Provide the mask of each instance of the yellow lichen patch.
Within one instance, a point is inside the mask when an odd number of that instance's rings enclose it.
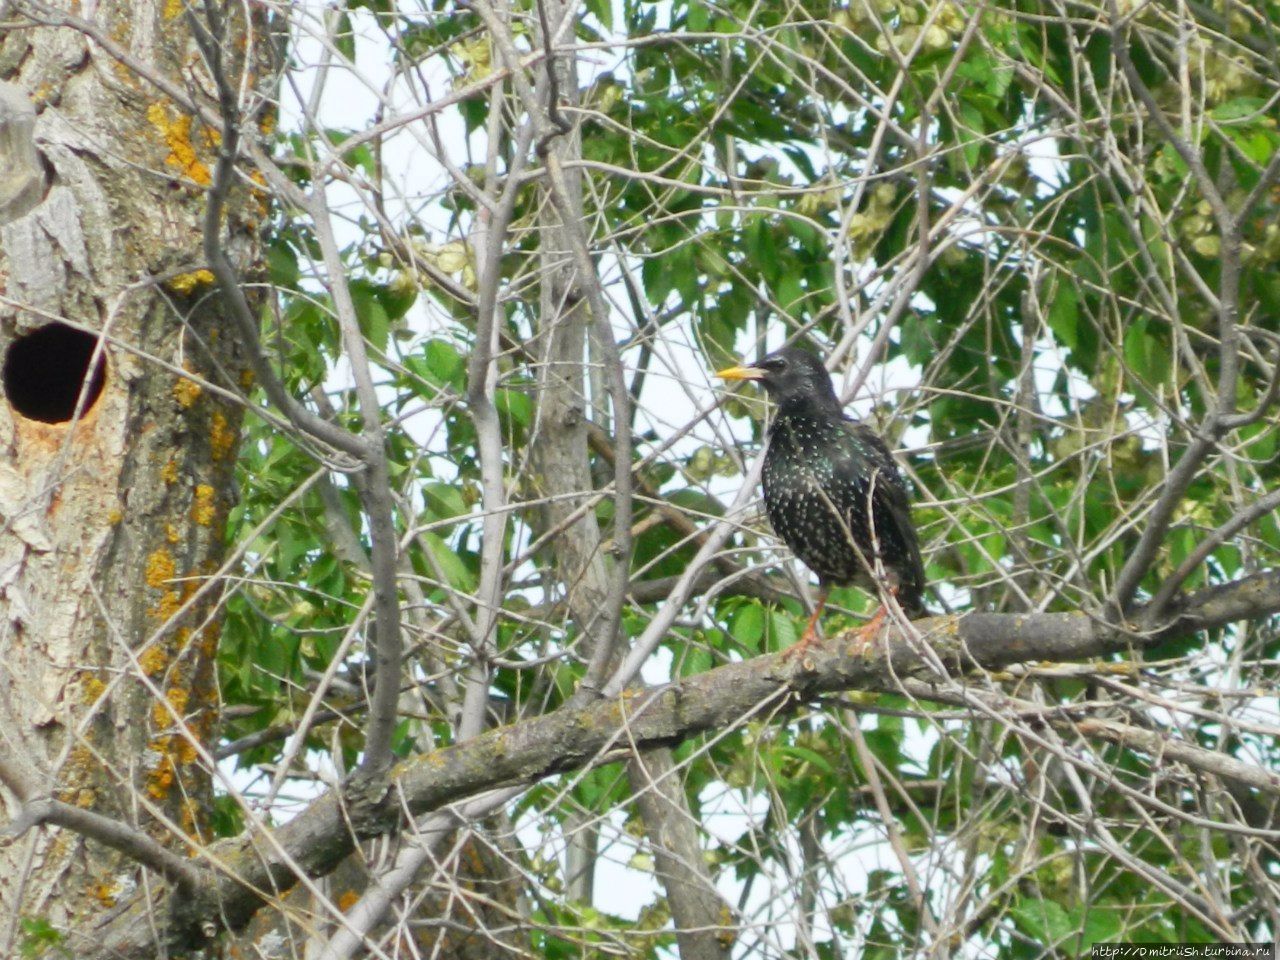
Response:
[[[203,391],[202,387],[190,379],[183,377],[174,384],[172,392],[175,399],[179,405],[185,409],[191,408],[199,398]]]
[[[151,771],[146,780],[145,788],[148,794],[155,800],[162,800],[166,798],[172,788],[174,780],[174,773],[172,761],[167,755],[162,755],[156,767]]]
[[[116,896],[119,888],[117,883],[113,882],[103,882],[96,885],[93,890],[94,897],[105,907],[114,907],[116,904]]]
[[[212,285],[215,281],[214,274],[206,268],[177,275],[167,281],[167,286],[174,292],[184,296],[188,296],[199,287]]]
[[[175,616],[182,605],[181,595],[175,590],[167,590],[162,596],[155,606],[150,611],[151,616],[161,622],[167,622]]]
[[[107,514],[107,522],[112,526],[118,525],[123,518],[123,511],[118,507],[112,507]]]
[[[105,690],[106,686],[104,682],[98,678],[88,674],[81,676],[82,698],[83,703],[90,705],[96,702]]]
[[[172,118],[169,111],[162,103],[157,102],[148,107],[147,114],[148,119],[164,138],[170,152],[165,162],[201,186],[209,186],[212,181],[209,169],[197,156],[191,140],[192,117],[180,114]]]
[[[167,548],[161,547],[150,553],[145,566],[145,576],[147,584],[156,589],[161,589],[174,578],[176,568],[174,560]]]
[[[152,645],[142,652],[138,657],[139,666],[146,675],[152,677],[160,675],[166,668],[168,664],[168,654],[158,645]]]
[[[737,938],[735,920],[728,905],[721,905],[719,920],[721,928],[714,936],[724,949],[729,950],[735,943]]]
[[[166,699],[175,714],[182,716],[185,712],[189,697],[189,692],[183,688],[175,687],[171,687],[166,693]]]
[[[182,830],[190,839],[200,839],[200,820],[202,812],[198,803],[192,799],[187,799],[182,803],[180,818]]]
[[[75,792],[74,805],[82,809],[90,809],[94,807],[97,801],[97,795],[96,790],[86,787],[81,787]]]
[[[354,890],[348,889],[341,894],[337,900],[337,906],[341,911],[346,912],[359,901],[360,897]]]
[[[172,725],[172,717],[165,703],[157,702],[152,705],[151,713],[153,725],[158,729],[165,729]]]
[[[192,764],[197,760],[198,752],[195,744],[187,735],[175,733],[165,733],[155,737],[150,744],[150,749],[166,758],[173,767]],[[161,713],[169,720],[172,716],[162,703],[155,703],[152,708],[153,720]]]
[[[167,485],[172,485],[178,480],[178,467],[175,459],[170,459],[164,465],[161,470],[161,479]]]
[[[166,539],[171,543],[177,544],[181,538],[180,530],[172,523],[166,523]]]
[[[163,11],[163,17],[167,20],[171,20],[176,18],[182,14],[184,6],[182,0],[166,0]]]
[[[77,746],[72,748],[63,767],[69,780],[78,780],[87,778],[89,773],[96,765],[92,752],[86,746]]]
[[[191,511],[192,520],[200,526],[210,526],[216,515],[215,490],[211,485],[201,484],[196,486],[194,494],[194,499]]]
[[[188,766],[195,762],[198,756],[198,752],[194,743],[186,737],[174,737],[170,753],[171,757],[179,764]]]
[[[236,443],[237,437],[236,431],[231,428],[225,416],[220,411],[216,411],[212,414],[210,437],[212,458],[216,461],[221,460],[226,457]]]

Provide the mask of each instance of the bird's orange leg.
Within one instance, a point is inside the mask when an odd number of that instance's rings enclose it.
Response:
[[[878,635],[886,617],[887,609],[884,603],[881,603],[872,617],[855,635],[854,646],[864,653],[872,644]],[[896,599],[898,591],[897,587],[891,587],[888,592]]]
[[[784,652],[784,659],[806,651],[821,641],[817,633],[817,626],[818,620],[825,606],[830,590],[830,586],[822,585],[819,589],[817,601],[813,612],[809,618],[805,630],[800,639]]]

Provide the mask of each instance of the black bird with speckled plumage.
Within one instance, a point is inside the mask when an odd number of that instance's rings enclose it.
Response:
[[[801,642],[813,643],[815,626],[831,586],[855,584],[875,592],[877,581],[893,593],[909,618],[925,615],[922,597],[925,581],[917,534],[911,520],[907,488],[885,443],[870,428],[845,416],[827,371],[818,357],[801,348],[789,347],[770,354],[757,363],[723,370],[716,375],[727,380],[759,380],[778,408],[769,432],[762,480],[766,510],[775,532],[819,578],[821,586],[819,601]],[[872,623],[878,627],[883,610]]]

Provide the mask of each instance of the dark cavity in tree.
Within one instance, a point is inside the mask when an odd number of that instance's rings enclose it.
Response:
[[[51,323],[17,339],[9,347],[3,364],[3,386],[5,395],[14,410],[26,418],[51,423],[62,423],[72,419],[81,393],[88,381],[83,412],[87,412],[98,399],[104,384],[104,365],[102,356],[89,368],[99,338],[61,323]]]

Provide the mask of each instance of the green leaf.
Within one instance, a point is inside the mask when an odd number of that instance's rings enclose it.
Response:
[[[463,516],[469,512],[460,490],[456,485],[438,482],[432,482],[423,485],[423,493],[428,509],[434,514],[436,519],[446,519]]]
[[[339,17],[333,33],[336,49],[347,61],[354,63],[356,59],[355,36],[350,16],[345,10]]]
[[[1144,381],[1145,386],[1152,387],[1168,379],[1170,372],[1170,361],[1168,351],[1162,339],[1156,334],[1148,330],[1148,319],[1142,318],[1128,326],[1125,331],[1123,348],[1125,361],[1131,370]]]
[[[291,289],[297,289],[300,273],[294,249],[283,243],[273,243],[266,248],[269,274],[270,279],[273,284]]]
[[[390,319],[385,308],[378,296],[374,285],[366,281],[351,281],[350,290],[362,333],[372,346],[380,352],[385,352],[388,343],[390,330]]]
[[[795,643],[798,637],[795,621],[784,611],[773,609],[769,612],[768,624],[769,628],[769,638],[768,649],[772,651],[778,651],[789,647]]]
[[[758,603],[750,602],[741,606],[734,616],[730,628],[731,635],[740,643],[750,651],[758,651],[760,642],[764,635],[765,617],[764,610]]]
[[[970,168],[975,167],[980,163],[982,144],[980,140],[985,131],[985,122],[983,114],[980,108],[970,102],[962,102],[959,108],[959,112],[963,125],[959,138],[964,145],[963,154],[966,163]]]
[[[786,756],[791,756],[810,764],[827,774],[833,773],[834,769],[829,761],[819,753],[811,749],[797,745],[781,744],[774,748],[776,753]]]
[[[1013,906],[1010,913],[1016,925],[1026,934],[1041,944],[1046,946],[1063,944],[1078,931],[1078,926],[1064,909],[1054,901],[1038,900],[1022,900]]]
[[[1061,344],[1073,350],[1078,346],[1078,296],[1073,283],[1064,280],[1058,284],[1047,314],[1047,323]]]
[[[494,404],[500,415],[504,416],[526,430],[531,425],[533,413],[533,401],[526,393],[511,389],[497,389],[494,396]]]
[[[1103,909],[1095,906],[1088,910],[1083,927],[1082,936],[1079,947],[1082,954],[1090,949],[1095,943],[1106,942],[1113,942],[1124,939],[1125,926],[1118,911]]]
[[[699,0],[689,0],[687,19],[687,27],[690,32],[699,33],[706,32],[710,24],[710,18],[708,8]]]
[[[1265,100],[1255,97],[1238,97],[1217,106],[1210,111],[1210,116],[1221,123],[1246,118],[1253,118],[1261,116],[1268,106]]]
[[[586,9],[591,14],[602,24],[606,31],[612,31],[614,25],[612,0],[586,0]]]
[[[451,587],[469,592],[475,590],[475,577],[468,565],[454,552],[440,536],[432,532],[424,532],[422,538]]]

